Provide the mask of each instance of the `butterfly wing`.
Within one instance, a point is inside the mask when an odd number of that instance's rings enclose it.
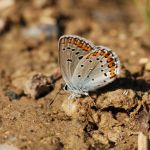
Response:
[[[83,57],[84,58],[80,61],[75,69],[72,79],[72,81],[78,89],[82,89],[84,91],[91,91],[106,85],[114,80],[120,72],[120,61],[117,55],[108,48],[101,46],[97,46],[99,47],[95,47],[95,51],[93,51]]]
[[[72,76],[77,65],[81,59],[91,51],[95,48],[94,47],[93,44],[85,39],[78,36],[72,35],[65,35],[61,37],[60,36],[59,43],[59,62],[61,71],[63,78],[68,85],[72,85],[71,80]]]

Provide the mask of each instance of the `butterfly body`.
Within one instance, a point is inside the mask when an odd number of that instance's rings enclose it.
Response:
[[[89,91],[94,91],[94,90],[106,85],[114,80],[120,72],[120,61],[118,57],[113,51],[106,47],[102,46],[95,46],[94,44],[87,40],[78,36],[72,35],[65,35],[59,38],[59,62],[62,74],[63,77],[66,83],[67,91],[71,92],[72,93],[70,97],[69,98],[71,99],[75,97],[80,97],[81,95],[85,95],[87,96]]]

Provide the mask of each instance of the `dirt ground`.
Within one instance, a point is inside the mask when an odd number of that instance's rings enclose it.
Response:
[[[146,136],[150,138],[150,77],[150,29],[144,21],[141,15],[133,3],[129,1],[125,2],[120,1],[78,0],[34,0],[28,1],[24,0],[20,1],[9,0],[6,2],[0,0],[0,144],[11,144],[22,150],[109,150],[136,150],[138,146],[138,133],[143,132]],[[89,97],[82,98],[78,101],[68,102],[69,93],[62,91],[58,94],[53,103],[52,102],[64,81],[59,75],[58,54],[58,38],[64,34],[74,34],[85,37],[97,45],[103,45],[112,48],[118,55],[121,61],[123,67],[120,76],[112,83],[92,93],[90,97],[95,98],[95,102]],[[31,83],[33,79],[34,75],[49,77],[45,93],[41,95],[35,95],[34,91],[26,90],[25,86],[27,82]],[[36,83],[41,79],[37,79]]]

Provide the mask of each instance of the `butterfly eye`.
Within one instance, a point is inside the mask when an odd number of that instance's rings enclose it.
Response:
[[[64,87],[64,90],[68,91],[66,90],[68,90],[68,86],[66,84]]]

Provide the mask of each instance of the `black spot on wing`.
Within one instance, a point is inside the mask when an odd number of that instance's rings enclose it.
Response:
[[[84,57],[82,56],[77,57],[80,59],[81,59]]]
[[[68,50],[72,48],[68,47],[67,47]]]
[[[104,76],[107,76],[106,72],[105,74],[104,72]]]
[[[68,62],[72,62],[72,59],[67,59]]]

